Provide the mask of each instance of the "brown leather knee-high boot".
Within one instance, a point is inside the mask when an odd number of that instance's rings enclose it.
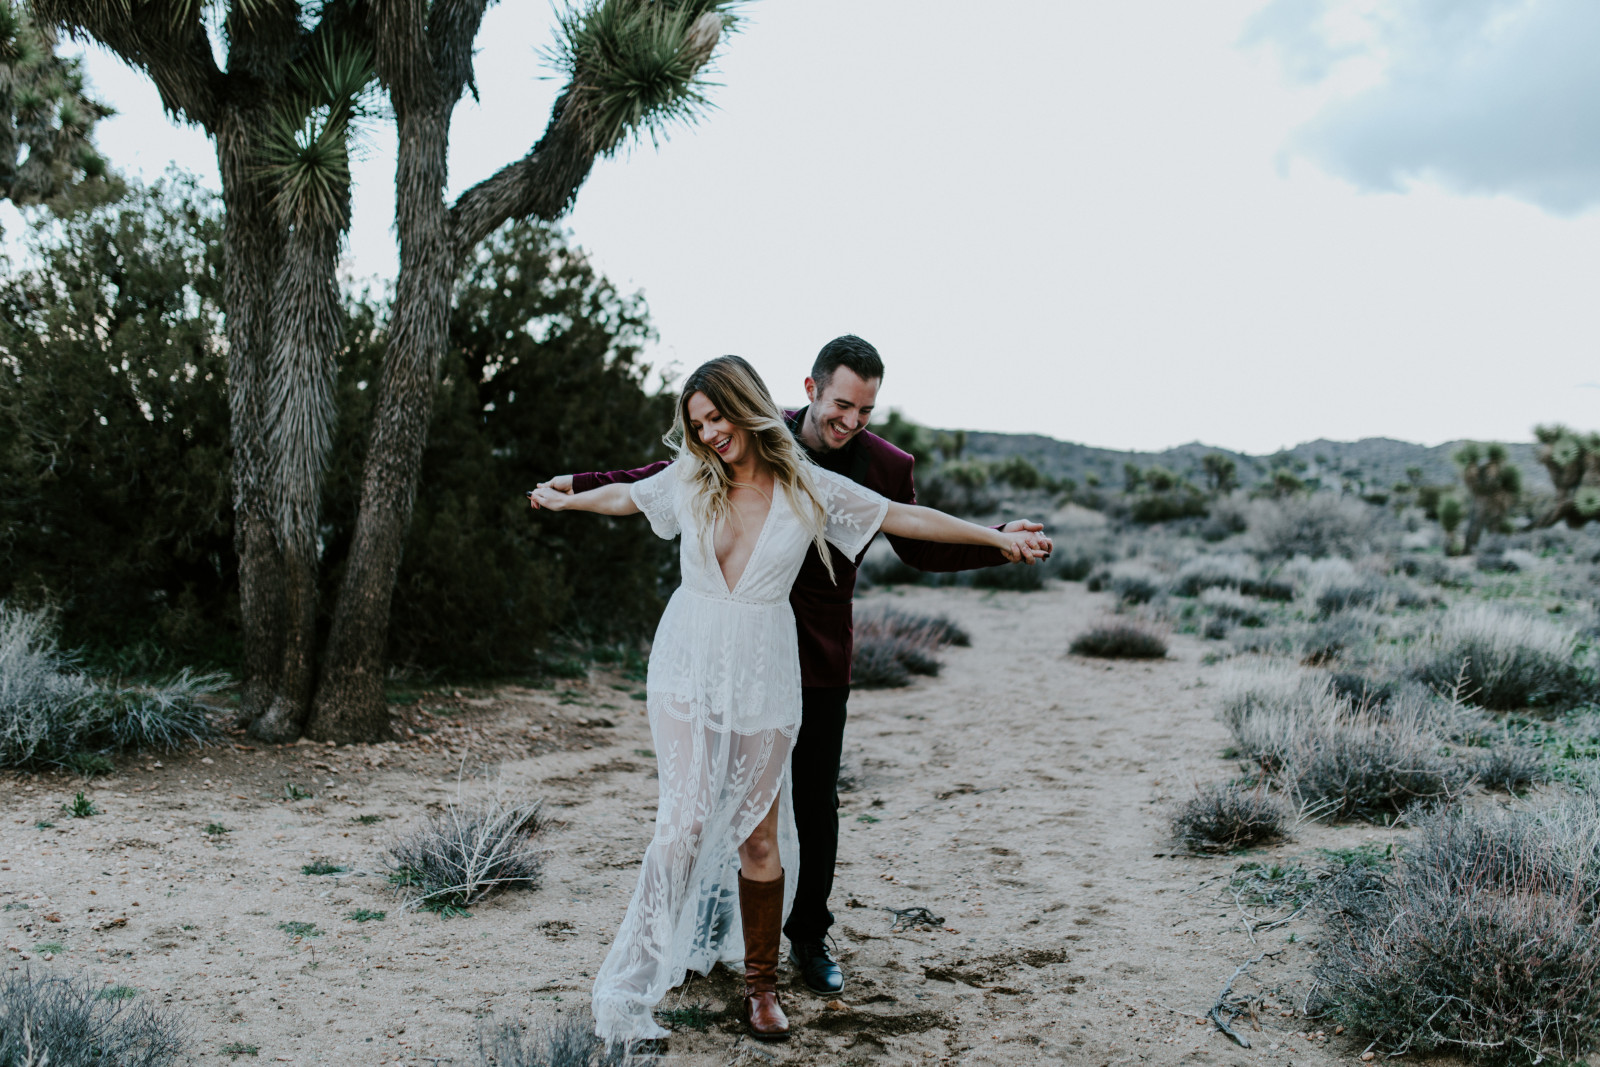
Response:
[[[740,872],[738,883],[745,949],[744,1015],[753,1036],[763,1040],[787,1039],[790,1026],[777,998],[776,976],[779,959],[784,887],[784,875],[770,881],[750,881]]]

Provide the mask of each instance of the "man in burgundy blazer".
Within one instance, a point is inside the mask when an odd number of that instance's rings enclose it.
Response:
[[[792,788],[800,851],[795,902],[785,928],[801,978],[816,993],[833,994],[843,990],[843,975],[825,945],[834,918],[828,908],[838,847],[837,783],[850,688],[853,647],[853,595],[860,558],[850,559],[831,546],[834,582],[814,547],[808,552],[789,598],[797,624],[803,693],[802,723],[792,755]],[[883,364],[874,346],[850,334],[824,345],[806,382],[809,407],[785,414],[791,430],[813,461],[895,501],[914,505],[913,457],[866,429],[883,375]],[[899,558],[924,572],[951,572],[1005,564],[998,549],[924,542],[886,535]],[[583,492],[609,483],[641,481],[669,465],[663,460],[637,470],[562,476],[543,484],[561,491]],[[1042,531],[1040,524],[1018,520],[1004,529]],[[1040,538],[1040,559],[1049,551],[1048,539]]]

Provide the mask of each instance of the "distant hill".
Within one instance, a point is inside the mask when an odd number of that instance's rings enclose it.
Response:
[[[1315,440],[1272,455],[1255,456],[1193,442],[1161,452],[1129,452],[1103,449],[1033,434],[1005,434],[968,431],[965,457],[983,460],[1000,460],[1020,454],[1051,477],[1072,479],[1082,486],[1091,472],[1097,474],[1103,486],[1119,487],[1123,480],[1123,464],[1131,462],[1142,468],[1158,464],[1199,483],[1202,457],[1217,451],[1236,460],[1241,485],[1249,486],[1265,478],[1276,465],[1304,466],[1299,475],[1331,487],[1347,480],[1365,491],[1387,490],[1406,480],[1408,467],[1421,468],[1424,482],[1435,484],[1455,483],[1458,471],[1451,457],[1462,441],[1430,447],[1388,438],[1368,438],[1352,442]],[[1537,461],[1534,443],[1507,443],[1507,447],[1527,489],[1548,491],[1552,488],[1546,471]]]

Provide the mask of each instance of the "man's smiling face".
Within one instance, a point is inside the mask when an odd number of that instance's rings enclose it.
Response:
[[[805,443],[816,449],[828,451],[843,447],[867,426],[874,408],[881,378],[864,379],[847,367],[839,366],[822,388],[809,376],[804,382],[810,404],[802,434]]]

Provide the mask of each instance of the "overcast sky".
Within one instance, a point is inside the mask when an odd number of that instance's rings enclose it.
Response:
[[[1155,449],[1195,440],[1259,453],[1313,438],[1527,439],[1536,421],[1600,429],[1600,71],[1600,5],[1590,0],[1032,0],[757,0],[719,54],[715,110],[699,125],[599,165],[568,223],[602,270],[625,288],[644,290],[662,338],[654,359],[684,369],[727,351],[750,357],[782,400],[794,400],[817,347],[837,333],[857,332],[878,346],[889,368],[880,401],[934,426],[1040,433],[1105,447]],[[557,87],[538,58],[554,22],[548,4],[516,0],[492,7],[479,43],[480,101],[457,108],[450,181],[457,191],[525,152],[538,137]],[[101,146],[117,167],[155,177],[172,161],[215,179],[209,142],[164,120],[153,90],[106,55],[90,52],[92,87],[122,113],[98,127]],[[358,276],[393,276],[392,130],[377,129],[360,163],[349,269]]]

